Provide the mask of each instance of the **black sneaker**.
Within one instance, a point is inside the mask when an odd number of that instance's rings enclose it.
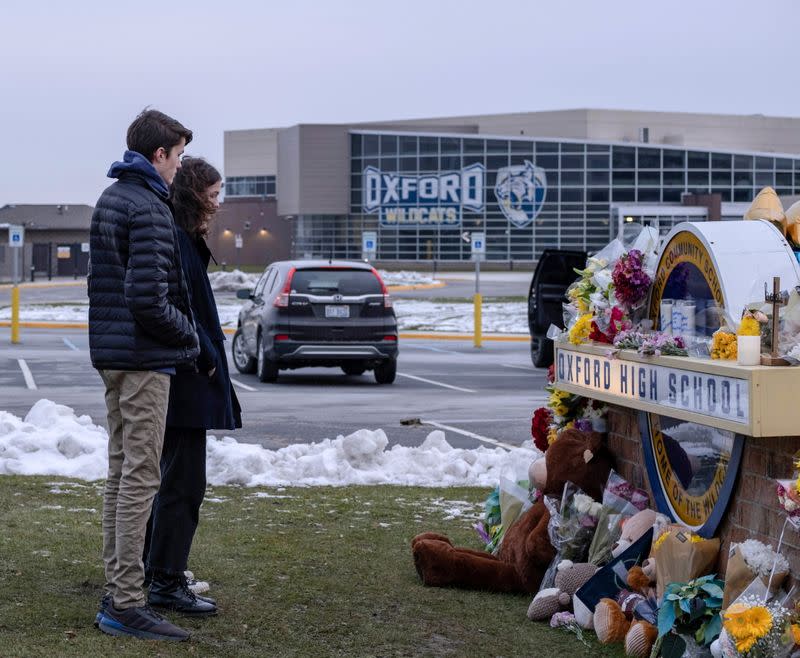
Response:
[[[101,599],[99,604],[99,608],[95,618],[94,624],[95,628],[99,628],[100,621],[108,606],[112,603],[113,599],[111,593],[106,593]]]
[[[183,575],[175,576],[160,574],[154,576],[150,586],[148,598],[148,603],[155,607],[171,610],[185,615],[198,616],[209,616],[216,615],[218,611],[215,603],[205,598],[198,597],[188,586],[186,579]]]
[[[117,636],[130,636],[142,639],[174,641],[187,641],[190,637],[190,633],[172,624],[154,611],[149,606],[145,606],[123,609],[117,609],[112,602],[106,608],[99,623],[100,630],[110,635]]]

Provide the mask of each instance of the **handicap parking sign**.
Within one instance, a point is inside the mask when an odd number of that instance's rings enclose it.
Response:
[[[473,260],[483,260],[486,252],[485,233],[481,232],[473,232],[471,235],[471,253]]]
[[[12,247],[22,247],[24,242],[24,227],[20,226],[9,226],[9,245]]]
[[[370,231],[366,231],[362,233],[362,251],[365,253],[372,253],[376,252],[377,248],[377,232]]]

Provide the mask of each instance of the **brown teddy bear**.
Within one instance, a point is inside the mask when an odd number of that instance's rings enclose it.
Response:
[[[442,587],[449,586],[498,592],[533,593],[537,591],[546,570],[556,553],[548,538],[549,514],[541,498],[507,530],[496,556],[486,552],[455,547],[447,537],[434,533],[423,533],[415,537],[411,542],[414,561],[417,571],[425,585]],[[541,459],[533,471],[537,473],[535,484],[542,489],[543,494],[560,497],[566,482],[570,481],[596,500],[601,500],[603,487],[613,466],[613,457],[604,445],[601,434],[568,429],[561,432],[558,438],[547,450],[544,459],[545,469],[541,469]]]

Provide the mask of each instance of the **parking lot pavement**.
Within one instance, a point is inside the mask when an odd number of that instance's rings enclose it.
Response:
[[[487,343],[479,350],[466,341],[424,340],[401,340],[397,382],[391,385],[377,385],[371,373],[348,377],[336,368],[312,368],[281,372],[276,384],[263,384],[253,375],[241,375],[229,364],[242,407],[245,426],[240,430],[209,433],[276,448],[294,443],[318,441],[364,428],[385,430],[391,444],[419,445],[433,429],[442,428],[450,444],[457,447],[504,444],[517,445],[530,439],[530,415],[544,400],[545,371],[531,367],[527,343]],[[11,345],[9,329],[0,329],[0,409],[22,417],[38,399],[46,398],[73,408],[77,414],[89,414],[96,424],[106,425],[102,382],[90,363],[86,330],[23,330],[21,345]]]

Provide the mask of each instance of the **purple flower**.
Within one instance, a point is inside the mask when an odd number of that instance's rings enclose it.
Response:
[[[563,626],[567,626],[576,623],[576,619],[574,614],[570,612],[564,611],[562,612],[558,612],[553,614],[550,621],[550,626],[553,628],[558,628]]]
[[[591,420],[583,418],[575,419],[574,428],[582,432],[591,432],[593,428]]]

